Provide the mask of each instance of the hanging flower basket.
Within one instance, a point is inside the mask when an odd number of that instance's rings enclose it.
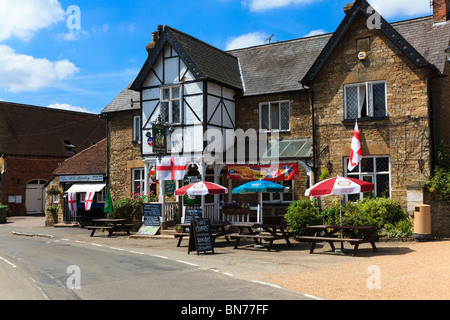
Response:
[[[49,190],[48,188],[47,194],[50,195],[58,195],[62,194],[62,190],[59,188],[55,186],[52,186]]]

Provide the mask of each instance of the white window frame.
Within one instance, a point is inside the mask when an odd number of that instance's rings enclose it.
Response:
[[[137,142],[140,143],[141,141],[141,116],[134,116],[133,119],[133,142]]]
[[[384,116],[388,116],[387,95],[387,83],[385,79],[380,81],[371,81],[344,85],[344,118],[347,120],[354,120],[354,118],[348,118],[347,93],[347,88],[354,87],[358,88],[357,92],[358,94],[357,101],[358,99],[358,115],[357,119],[366,118],[374,118],[374,104],[373,89],[373,85],[383,83],[385,86],[385,112]],[[362,109],[360,95],[361,89],[360,91],[360,87],[364,85],[365,86],[366,106],[366,112],[367,116],[362,117]]]
[[[145,181],[145,168],[133,168],[131,172],[132,175],[131,180],[131,186],[132,194],[138,193],[142,196],[144,191]],[[139,172],[138,171],[140,172],[140,176],[139,179],[135,179],[135,172]],[[139,182],[140,188],[135,188],[135,183],[138,182]]]
[[[284,181],[278,181],[277,183],[281,184],[289,188],[288,190],[282,193],[263,193],[263,200],[263,204],[287,203],[291,203],[294,199],[294,185],[293,180],[286,180]],[[289,194],[291,195],[291,199],[285,200],[285,194]],[[269,199],[267,201],[267,197],[268,195]],[[265,201],[264,199],[265,197],[266,199]]]
[[[261,131],[268,132],[274,131],[281,132],[289,132],[290,130],[290,126],[291,122],[290,119],[291,111],[290,113],[291,107],[291,105],[289,100],[279,100],[281,101],[277,101],[263,102],[259,103],[259,128]],[[289,107],[289,124],[287,129],[281,129],[282,125],[282,110],[281,105],[285,103],[287,103]],[[272,108],[271,106],[277,104],[278,104],[279,108],[278,115],[279,122],[278,125],[279,129],[273,129],[272,118],[271,112]],[[268,106],[269,128],[270,129],[263,128],[262,125],[262,110],[264,106]]]
[[[168,103],[169,105],[168,110],[169,108],[168,123],[178,124],[180,124],[184,121],[182,119],[183,113],[182,114],[183,105],[183,89],[181,85],[172,85],[170,86],[165,86],[160,88],[160,110],[161,112],[162,103]],[[179,122],[174,122],[173,119],[173,102],[175,101],[179,101],[180,114],[179,118],[180,116]],[[173,89],[175,88],[179,88],[179,97],[177,98],[173,98]],[[170,95],[169,99],[165,99],[163,98],[164,92],[164,90],[168,90],[170,91]]]
[[[376,156],[363,156],[363,159],[372,159],[373,163],[373,168],[374,168],[372,172],[362,172],[361,161],[358,166],[359,171],[355,171],[356,167],[352,172],[348,172],[348,166],[349,157],[344,157],[344,177],[353,177],[363,181],[364,176],[372,176],[372,182],[375,185],[374,192],[375,197],[381,197],[382,195],[377,195],[377,182],[376,175],[389,175],[389,198],[391,198],[392,190],[392,185],[391,170],[392,168],[391,163],[391,159],[389,155],[380,155]],[[376,165],[376,158],[388,158],[389,167],[387,171],[381,171],[377,170]],[[360,199],[363,199],[365,195],[370,193],[360,193]],[[348,195],[345,196],[345,201],[348,201]]]

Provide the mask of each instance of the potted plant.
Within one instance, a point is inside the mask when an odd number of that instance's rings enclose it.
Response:
[[[176,233],[182,233],[183,229],[181,226],[177,226],[174,228]]]

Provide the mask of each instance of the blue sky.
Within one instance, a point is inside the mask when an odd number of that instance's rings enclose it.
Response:
[[[224,50],[232,48],[261,44],[273,34],[272,41],[283,41],[326,32],[334,32],[344,17],[343,6],[353,0],[330,1],[320,0],[173,0],[166,1],[144,0],[123,1],[111,0],[0,0],[0,100],[46,107],[54,107],[100,113],[137,75],[147,56],[145,47],[151,40],[151,34],[158,24],[168,25]],[[390,22],[432,14],[428,0],[371,0],[371,4]],[[68,22],[75,22],[76,12],[66,10],[73,5],[79,7],[80,29],[68,29]]]

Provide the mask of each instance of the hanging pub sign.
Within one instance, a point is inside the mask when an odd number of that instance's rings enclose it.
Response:
[[[154,153],[167,153],[167,127],[163,125],[157,124],[152,124],[152,141],[151,141]]]
[[[227,179],[236,180],[263,180],[274,181],[299,180],[299,170],[298,163],[282,163],[284,164],[266,165],[227,165]]]

